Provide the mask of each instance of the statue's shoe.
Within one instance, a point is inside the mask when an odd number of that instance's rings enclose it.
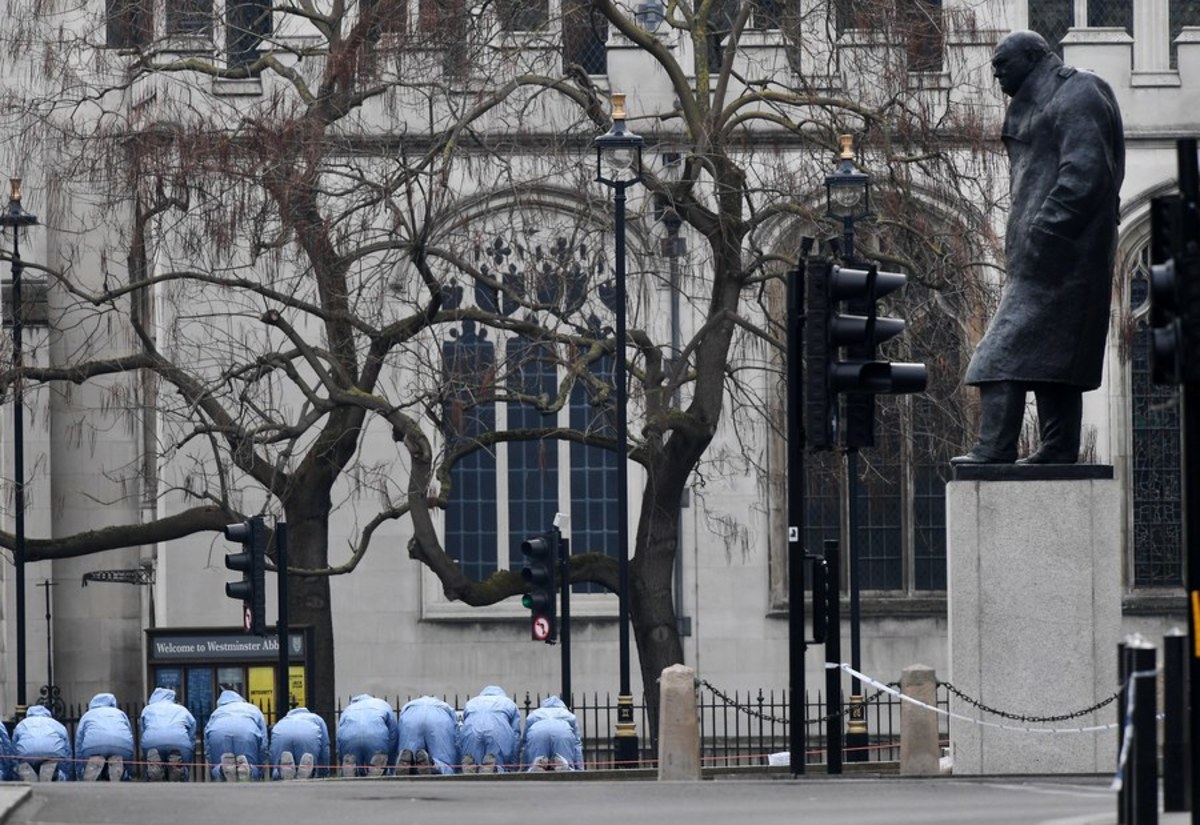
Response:
[[[952,465],[972,465],[995,464],[1010,464],[1014,463],[1014,458],[995,458],[973,450],[964,455],[956,456],[949,460]]]
[[[1078,454],[1070,455],[1048,451],[1044,452],[1040,449],[1023,459],[1020,459],[1015,463],[1023,465],[1058,464],[1075,464],[1078,460]]]

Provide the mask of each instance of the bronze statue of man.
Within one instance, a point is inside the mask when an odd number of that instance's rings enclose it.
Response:
[[[998,309],[967,367],[965,383],[979,387],[982,413],[978,442],[968,454],[951,459],[954,464],[994,464],[1015,462],[1027,393],[1035,394],[1041,446],[1020,463],[1076,463],[1079,455],[1083,392],[1100,386],[1109,318],[1119,213],[1119,193],[1124,173],[1124,142],[1120,112],[1110,85],[1094,74],[1064,65],[1038,33],[1018,30],[1004,37],[993,52],[993,74],[1010,101],[1001,134],[1010,160],[1011,203],[1005,238],[1007,273]]]

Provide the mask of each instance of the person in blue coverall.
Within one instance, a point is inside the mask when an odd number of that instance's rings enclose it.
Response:
[[[576,717],[559,697],[552,695],[543,700],[539,708],[529,713],[526,722],[522,753],[522,764],[530,771],[565,770],[583,770],[582,744]]]
[[[246,701],[234,690],[224,688],[217,702],[217,706],[205,725],[204,736],[206,756],[213,765],[210,772],[214,780],[245,781],[261,779],[263,770],[268,760],[268,730],[263,715],[257,706]]]
[[[143,757],[146,763],[145,778],[149,781],[162,781],[166,779],[173,782],[187,781],[190,777],[188,765],[194,761],[196,727],[197,723],[193,714],[185,707],[176,702],[176,693],[172,688],[156,687],[140,715],[140,744]]]
[[[69,735],[65,727],[53,717],[50,711],[42,705],[33,705],[27,709],[25,718],[15,726],[13,736],[14,756],[17,777],[23,781],[30,782],[68,781],[72,774],[71,764],[72,752]]]
[[[352,698],[350,703],[340,714],[337,727],[337,740],[343,778],[357,775],[382,776],[387,772],[397,754],[397,722],[395,712],[387,702],[367,694],[361,694]]]
[[[270,760],[272,767],[271,777],[276,780],[304,779],[325,776],[330,757],[330,743],[327,725],[323,718],[303,707],[293,709],[272,726],[270,740]]]
[[[0,722],[0,781],[6,781],[16,778],[13,771],[12,756],[14,752],[13,745],[6,726]]]
[[[399,729],[397,773],[437,774],[452,774],[458,762],[456,735],[457,718],[454,709],[444,701],[431,696],[422,696],[410,701],[401,709],[398,722]]]
[[[519,706],[498,686],[486,686],[478,696],[469,700],[464,707],[462,722],[458,729],[458,744],[464,773],[488,773],[515,770],[518,766],[521,724]]]
[[[76,729],[75,742],[75,768],[76,778],[85,781],[97,781],[105,772],[109,781],[128,781],[132,775],[132,763],[134,755],[134,738],[132,726],[126,713],[117,706],[114,694],[101,692],[92,698]]]

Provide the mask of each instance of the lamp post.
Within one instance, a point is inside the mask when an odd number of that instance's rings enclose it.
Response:
[[[627,458],[627,395],[625,361],[626,337],[626,237],[625,224],[626,190],[641,181],[643,138],[627,130],[625,122],[625,94],[613,93],[612,98],[612,126],[608,132],[595,138],[596,162],[596,180],[613,189],[615,209],[615,265],[616,329],[614,378],[616,394],[617,494],[619,668],[619,689],[616,728],[613,745],[615,761],[618,766],[633,766],[638,762],[638,741],[635,727],[630,679],[628,491]]]
[[[23,392],[22,368],[23,308],[21,292],[22,267],[19,250],[19,228],[37,224],[37,217],[21,207],[21,178],[10,178],[10,198],[8,209],[0,215],[0,226],[13,229],[12,272],[12,331],[14,376],[13,391],[14,489],[14,553],[17,662],[16,667],[17,697],[17,717],[23,716],[26,706],[25,528],[24,517],[25,504],[24,497]]]
[[[842,257],[845,262],[854,261],[854,233],[855,221],[870,217],[870,180],[868,175],[858,170],[854,165],[853,136],[842,134],[839,138],[839,163],[835,172],[826,176],[825,181],[827,192],[827,217],[841,219],[843,226]]]
[[[839,138],[840,150],[837,169],[825,178],[827,193],[827,217],[842,220],[842,260],[852,266],[855,262],[855,223],[870,216],[870,178],[854,166],[853,136],[842,134]],[[846,438],[845,463],[847,480],[848,570],[850,603],[849,612],[851,667],[861,673],[860,648],[860,601],[858,519],[859,483],[857,465],[857,438]],[[860,680],[855,676],[851,681],[851,694],[845,743],[849,751],[846,761],[865,761],[867,754],[868,734]],[[870,396],[847,396],[845,403],[848,412],[856,405],[860,416],[870,422],[874,415],[874,399]],[[874,354],[848,352],[849,357],[873,358]],[[850,428],[843,427],[848,437]]]

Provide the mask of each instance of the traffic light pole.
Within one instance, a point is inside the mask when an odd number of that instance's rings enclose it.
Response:
[[[282,522],[276,522],[275,530],[278,610],[277,630],[278,650],[278,659],[276,685],[276,722],[290,711],[289,689],[290,681],[288,646],[289,625],[288,604],[288,558],[287,525]]]
[[[569,569],[569,540],[561,538],[561,533],[557,527],[553,530],[558,538],[558,558],[560,586],[560,617],[559,628],[561,664],[561,680],[562,686],[560,698],[573,710],[571,678],[570,596]]]
[[[804,617],[805,577],[804,573],[805,479],[804,380],[802,350],[805,303],[804,261],[788,274],[787,293],[787,434],[788,598],[789,668],[789,757],[792,776],[804,775],[806,766],[805,657],[807,646]]]

